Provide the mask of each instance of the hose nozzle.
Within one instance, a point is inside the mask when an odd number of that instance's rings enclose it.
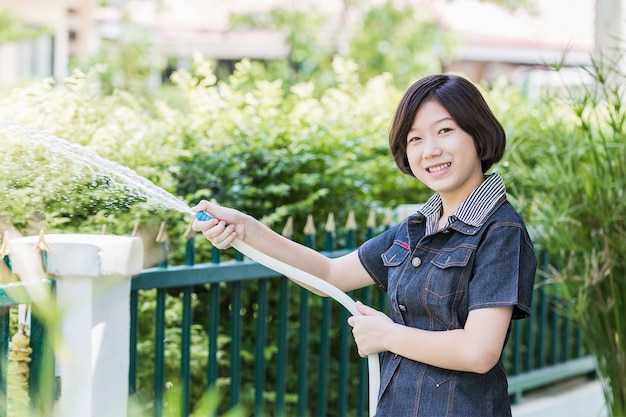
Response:
[[[207,221],[212,219],[213,217],[209,215],[209,214],[203,211],[202,211],[195,213],[195,216],[198,220],[203,221]]]

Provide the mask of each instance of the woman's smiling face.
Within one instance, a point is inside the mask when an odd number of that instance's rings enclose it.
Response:
[[[431,99],[424,102],[418,109],[407,137],[406,155],[413,175],[425,185],[434,191],[440,193],[442,199],[462,202],[483,180],[483,174],[473,138],[458,126],[443,106],[437,100]]]

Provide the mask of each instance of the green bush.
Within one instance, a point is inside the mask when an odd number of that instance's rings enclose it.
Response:
[[[375,77],[363,86],[358,80],[356,67],[349,61],[337,59],[334,64],[338,85],[317,97],[313,83],[302,83],[285,90],[281,82],[263,79],[263,68],[244,60],[228,80],[217,83],[210,61],[198,60],[192,73],[181,71],[173,75],[180,92],[170,101],[148,101],[121,91],[106,96],[99,92],[99,74],[104,69],[96,67],[86,73],[76,71],[57,89],[49,81],[16,91],[0,104],[5,116],[31,128],[42,129],[67,141],[87,147],[103,157],[129,168],[192,205],[202,198],[237,207],[259,217],[267,216],[269,223],[280,228],[290,215],[297,226],[296,237],[300,236],[307,215],[312,213],[317,221],[324,221],[331,211],[339,219],[346,219],[348,210],[353,210],[358,218],[366,218],[369,211],[375,208],[380,223],[386,209],[404,203],[422,202],[430,194],[415,181],[399,173],[387,151],[387,130],[400,92],[393,87],[388,76]],[[35,169],[26,173],[21,165],[32,165],[31,154],[5,141],[4,146],[16,163],[2,166],[2,188],[12,193],[19,191],[21,197],[4,203],[0,214],[25,233],[72,231],[98,233],[104,225],[111,233],[128,234],[137,222],[145,231],[153,231],[164,220],[171,234],[182,235],[190,219],[154,205],[145,205],[143,196],[114,183],[108,175],[83,169],[78,172],[63,167],[62,156],[42,148]],[[182,262],[182,249],[172,245],[172,263]],[[20,178],[19,184],[13,184],[11,178]]]
[[[191,219],[187,215],[146,203],[146,197],[115,182],[117,176],[88,167],[75,165],[75,161],[40,143],[24,142],[40,129],[78,146],[78,155],[91,152],[129,168],[190,204],[207,197],[246,210],[279,227],[291,215],[297,228],[293,238],[301,237],[306,216],[312,213],[319,224],[332,211],[338,220],[345,220],[352,209],[362,225],[372,208],[377,210],[379,224],[386,208],[404,202],[422,202],[428,192],[397,171],[387,150],[387,130],[399,93],[384,75],[363,85],[356,79],[357,68],[349,61],[337,60],[334,65],[339,85],[317,96],[311,83],[302,83],[285,90],[279,81],[264,80],[262,67],[243,61],[230,79],[217,83],[210,62],[199,59],[191,73],[180,71],[173,77],[181,92],[168,95],[173,101],[150,101],[119,91],[109,95],[100,92],[99,75],[103,69],[96,67],[86,72],[76,71],[58,87],[47,81],[25,89],[17,89],[0,104],[2,116],[26,126],[18,136],[4,125],[0,133],[5,162],[0,168],[0,188],[12,198],[4,199],[0,211],[2,220],[25,234],[63,232],[100,233],[104,226],[108,232],[125,236],[137,224],[147,250],[146,267],[161,263],[162,247],[154,242],[160,223],[165,222],[169,231],[170,264],[182,263],[184,240],[182,236]],[[206,290],[196,288],[199,307],[194,310],[194,343],[192,375],[194,400],[200,400],[206,353]],[[180,303],[178,291],[171,291],[168,297],[166,371],[167,381],[178,381],[180,342]],[[140,297],[139,357],[148,358],[153,347],[154,293],[149,291]],[[151,402],[147,388],[152,382],[148,367],[138,377],[140,407]],[[198,261],[208,260],[210,246],[204,240],[198,241]],[[223,360],[228,360],[228,340],[220,340]],[[229,291],[222,293],[223,308],[229,309]],[[297,314],[297,297],[293,297],[292,320]],[[254,357],[252,352],[242,355],[247,364]],[[244,335],[254,335],[254,328],[245,328]],[[248,393],[241,400],[249,404]],[[292,379],[289,392],[295,392]],[[319,305],[317,296],[311,302]]]
[[[396,169],[387,147],[387,134],[392,115],[401,94],[387,74],[372,78],[366,84],[359,81],[359,68],[351,61],[338,58],[333,63],[335,86],[318,93],[313,82],[290,85],[270,78],[261,65],[242,60],[231,77],[218,82],[212,63],[198,58],[191,71],[177,71],[173,76],[173,86],[162,100],[148,100],[120,91],[101,93],[99,82],[100,67],[74,73],[56,88],[49,81],[16,91],[0,103],[0,114],[31,128],[40,128],[131,169],[191,205],[204,197],[266,219],[272,228],[279,230],[290,216],[295,224],[294,240],[303,241],[304,222],[310,213],[320,225],[331,212],[341,222],[352,210],[361,225],[373,208],[380,224],[387,208],[426,201],[431,192]],[[566,103],[555,98],[537,103],[529,102],[520,91],[503,82],[483,91],[508,132],[508,150],[502,162],[495,167],[504,177],[515,206],[522,212],[538,245],[558,255],[575,254],[589,262],[577,265],[576,276],[584,276],[585,264],[605,272],[611,266],[609,277],[619,277],[620,246],[612,237],[623,236],[623,154],[623,112],[616,99],[601,102],[589,93],[573,114]],[[41,146],[26,146],[3,127],[0,136],[5,161],[0,167],[0,186],[6,196],[0,208],[0,218],[25,234],[48,232],[99,233],[104,225],[111,234],[129,234],[137,224],[146,247],[146,266],[159,265],[163,248],[154,241],[162,221],[168,226],[171,265],[184,262],[184,233],[191,220],[189,215],[146,203],[146,198],[87,168],[70,169],[72,162]],[[206,317],[206,288],[195,289],[192,380],[197,388],[205,377]],[[180,294],[172,290],[168,296],[166,380],[178,380],[180,333]],[[140,358],[151,353],[155,297],[150,291],[140,297]],[[210,244],[199,238],[197,262],[209,261]],[[152,382],[147,368],[139,376],[139,387],[149,387]],[[574,299],[605,302],[610,313],[609,298],[591,299],[592,291]],[[228,360],[228,340],[220,340],[221,360]],[[222,308],[229,309],[229,290],[222,291]],[[253,320],[243,330],[245,337],[254,337]],[[605,250],[605,244],[616,256],[591,257]],[[578,295],[581,289],[565,286],[568,296]],[[291,314],[297,314],[298,297],[293,296]],[[248,363],[254,358],[254,352],[246,352],[241,359]],[[140,390],[138,400],[150,402],[148,393]],[[324,233],[318,233],[317,248],[323,248]],[[612,116],[591,121],[587,116],[599,114]],[[204,393],[195,387],[194,399],[200,401]],[[341,223],[336,235],[346,236]],[[317,307],[322,301],[314,296],[311,302]],[[590,260],[603,260],[611,264],[595,264]],[[602,283],[622,281],[603,278]],[[364,227],[357,240],[364,240]],[[243,402],[249,404],[252,400],[244,395]],[[276,354],[269,347],[266,355]],[[600,288],[585,284],[581,288]],[[268,405],[273,394],[267,393]]]
[[[332,212],[341,220],[351,210],[365,219],[370,209],[382,210],[406,202],[421,202],[425,197],[424,190],[401,176],[389,155],[387,144],[387,131],[399,93],[391,85],[387,76],[376,77],[364,86],[359,83],[353,63],[337,59],[334,65],[341,84],[316,97],[313,83],[302,83],[285,90],[281,82],[253,79],[254,63],[242,61],[227,82],[217,82],[208,63],[199,62],[194,73],[178,72],[173,79],[185,91],[187,107],[184,124],[181,128],[186,153],[180,160],[175,175],[178,180],[177,192],[193,202],[205,197],[238,208],[260,218],[266,216],[269,223],[281,228],[288,215],[292,216],[296,224],[304,225],[307,214],[313,214],[315,219],[322,221]]]
[[[585,344],[596,359],[597,369],[602,379],[606,402],[611,416],[626,416],[626,328],[622,313],[626,307],[626,203],[623,192],[626,188],[626,112],[623,108],[625,78],[617,63],[602,59],[594,60],[589,72],[593,79],[592,84],[572,89],[567,97],[548,96],[538,103],[514,103],[515,112],[510,112],[509,116],[517,118],[514,146],[505,163],[508,175],[512,180],[519,205],[523,208],[538,245],[559,261],[550,275],[553,290],[562,298],[561,311],[577,319],[583,331]]]

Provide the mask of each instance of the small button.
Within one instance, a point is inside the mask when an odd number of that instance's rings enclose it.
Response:
[[[398,307],[401,312],[406,312],[407,310],[405,305],[401,304]]]
[[[418,267],[420,266],[422,262],[420,258],[418,257],[414,257],[411,261],[411,262],[414,267]]]

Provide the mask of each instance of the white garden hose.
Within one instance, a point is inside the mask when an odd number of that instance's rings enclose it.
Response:
[[[271,257],[245,243],[236,237],[230,245],[242,254],[263,265],[277,272],[286,276],[297,283],[312,287],[337,301],[353,315],[361,315],[357,308],[354,300],[336,287],[321,279],[313,275]],[[378,354],[370,354],[368,358],[369,386],[369,416],[373,417],[376,413],[378,393],[380,384],[380,371]],[[200,212],[195,214],[198,219],[202,221],[206,221],[211,219],[210,215],[204,212]]]

